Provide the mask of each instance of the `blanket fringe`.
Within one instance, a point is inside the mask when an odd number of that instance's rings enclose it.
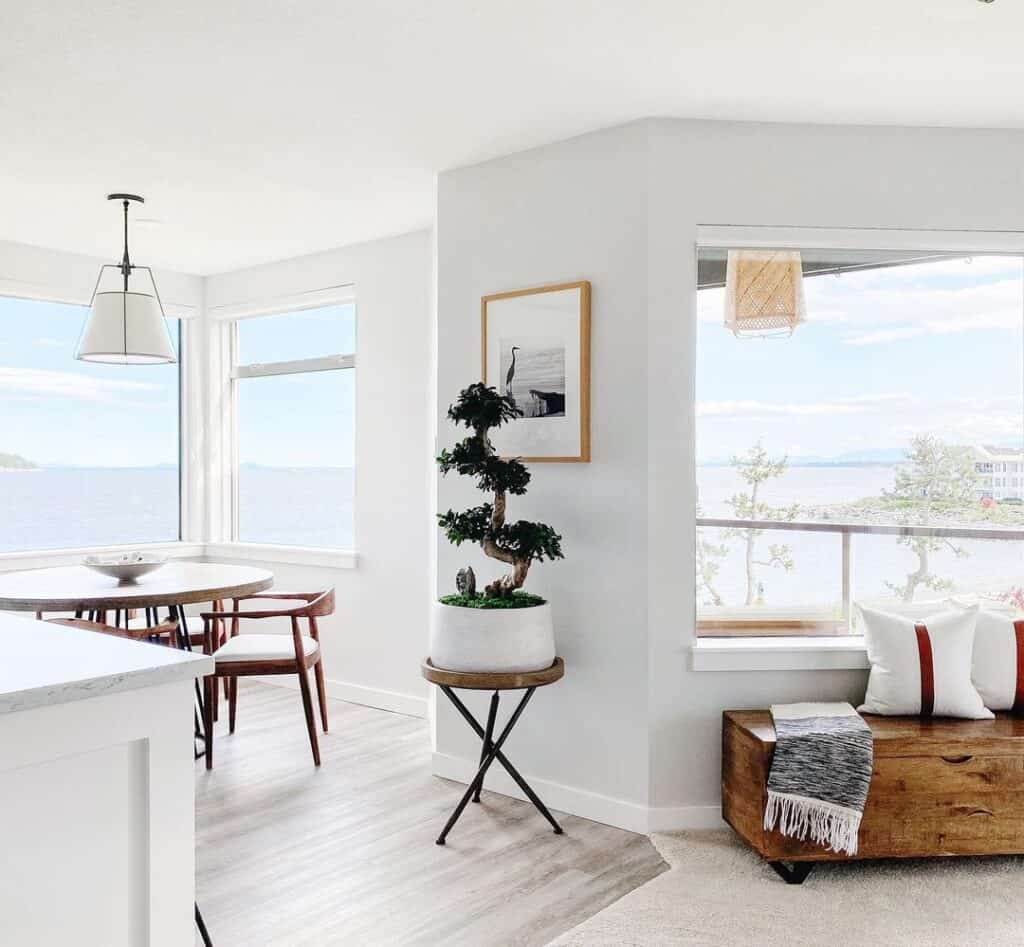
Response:
[[[763,823],[765,829],[769,831],[777,827],[780,834],[802,840],[810,839],[835,851],[852,856],[856,855],[861,812],[811,798],[769,791]]]

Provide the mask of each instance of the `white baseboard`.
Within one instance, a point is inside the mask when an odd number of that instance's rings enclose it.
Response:
[[[370,688],[326,677],[325,681],[327,692],[329,697],[360,705],[420,718],[427,718],[428,698],[380,689]],[[279,675],[253,678],[261,682],[298,691],[298,679],[293,675]]]
[[[642,834],[690,829],[719,828],[724,826],[719,806],[649,807],[523,774],[526,779],[550,809]],[[478,761],[435,752],[432,758],[432,772],[437,776],[468,784],[477,771]],[[487,773],[485,785],[488,790],[522,800],[527,797],[497,763]]]
[[[524,772],[524,777],[550,809],[569,813],[594,821],[643,834],[647,833],[647,808],[641,805],[534,777]],[[432,759],[434,775],[468,784],[478,769],[478,760],[470,760],[435,752]],[[495,763],[488,772],[485,782],[486,789],[522,800],[527,798],[499,764]]]
[[[720,805],[705,806],[651,807],[648,811],[648,832],[665,832],[692,829],[710,829],[726,827],[727,823],[723,820]]]

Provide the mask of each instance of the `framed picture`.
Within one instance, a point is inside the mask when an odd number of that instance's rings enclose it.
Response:
[[[503,456],[515,456],[531,462],[588,462],[590,458],[590,282],[582,281],[489,295],[482,298],[482,375],[484,383],[513,398],[521,416],[493,433],[494,447]]]

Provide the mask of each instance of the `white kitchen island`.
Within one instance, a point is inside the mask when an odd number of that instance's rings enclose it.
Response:
[[[22,947],[143,947],[179,947],[193,944],[194,826],[193,679],[213,670],[210,657],[0,613],[0,944]]]

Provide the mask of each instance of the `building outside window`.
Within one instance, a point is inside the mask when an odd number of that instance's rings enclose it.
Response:
[[[843,634],[856,632],[855,601],[896,609],[952,600],[1009,606],[1024,602],[1024,499],[1019,477],[1006,476],[1024,459],[1024,273],[1021,256],[805,250],[800,254],[807,316],[789,335],[735,334],[724,324],[726,249],[707,247],[699,249],[697,355],[697,567],[698,633],[702,635]]]
[[[0,296],[0,552],[10,552],[174,541],[180,539],[179,424],[179,364],[127,366],[77,362],[73,354],[88,311],[80,306]],[[169,321],[176,350],[181,351],[178,322]]]
[[[234,503],[234,540],[242,542],[350,550],[354,548],[354,446],[356,305],[351,299],[316,308],[243,319],[233,325],[233,383],[236,453]]]

